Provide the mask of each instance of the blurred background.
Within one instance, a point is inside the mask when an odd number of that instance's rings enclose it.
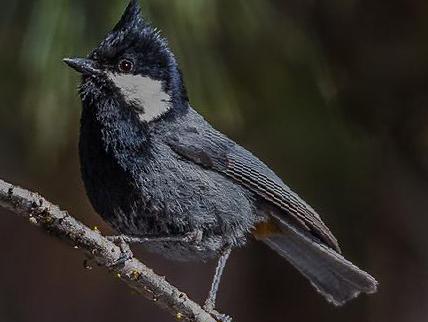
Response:
[[[164,32],[181,64],[193,106],[218,128],[258,155],[317,210],[338,238],[346,257],[374,275],[380,282],[379,292],[371,296],[363,296],[341,308],[328,305],[299,273],[267,247],[253,242],[233,253],[221,285],[218,308],[239,321],[286,321],[411,322],[428,321],[428,40],[428,2],[421,0],[343,0],[337,1],[293,0],[143,0],[144,15]],[[127,1],[45,0],[0,0],[0,178],[39,192],[90,226],[98,226],[104,234],[113,233],[90,207],[81,182],[77,148],[80,111],[80,101],[76,91],[80,78],[61,62],[62,57],[84,55],[100,41],[120,17]],[[0,270],[0,322],[63,322],[172,321],[169,315],[148,301],[134,294],[118,280],[100,269],[84,270],[82,254],[35,229],[22,220],[0,210],[0,252],[3,258]],[[207,295],[215,264],[173,263],[134,246],[135,255],[201,303]]]

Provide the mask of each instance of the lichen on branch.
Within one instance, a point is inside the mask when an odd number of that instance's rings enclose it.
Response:
[[[10,184],[0,179],[0,207],[5,209],[14,214],[24,217],[31,223],[39,227],[43,230],[75,247],[81,249],[89,259],[106,268],[130,287],[162,308],[170,312],[177,320],[201,322],[215,322],[216,320],[198,304],[187,297],[187,295],[156,274],[151,269],[135,258],[128,259],[123,265],[114,265],[122,255],[120,247],[103,237],[98,230],[93,230],[80,222],[70,215],[38,194]]]

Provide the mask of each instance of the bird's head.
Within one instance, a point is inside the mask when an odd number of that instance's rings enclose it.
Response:
[[[65,58],[64,62],[83,75],[81,90],[82,100],[96,104],[101,100],[116,98],[122,101],[126,107],[135,112],[140,120],[147,123],[160,118],[175,109],[183,108],[187,106],[188,101],[180,70],[174,56],[170,50],[166,40],[162,38],[158,31],[145,22],[141,15],[141,9],[137,0],[132,0],[126,9],[121,19],[114,28],[99,45],[85,58]]]

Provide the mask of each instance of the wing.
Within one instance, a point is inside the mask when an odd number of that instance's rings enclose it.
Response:
[[[341,253],[336,239],[323,222],[318,214],[283,182],[271,169],[248,151],[214,129],[200,117],[194,117],[179,126],[172,132],[164,137],[167,144],[180,156],[208,169],[217,171],[232,179],[260,197],[283,210],[282,214],[292,216],[301,226],[328,246]]]

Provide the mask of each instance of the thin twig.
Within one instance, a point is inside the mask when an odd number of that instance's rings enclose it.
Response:
[[[89,258],[101,266],[109,267],[121,257],[121,251],[119,247],[105,238],[97,230],[92,230],[55,205],[49,202],[39,195],[0,180],[0,207],[4,208],[15,214],[25,217],[33,224],[55,236],[84,251]],[[185,294],[156,274],[137,259],[133,258],[118,267],[113,266],[108,269],[117,276],[130,287],[172,314],[177,320],[203,322],[216,322],[214,318],[199,305],[190,299]]]

